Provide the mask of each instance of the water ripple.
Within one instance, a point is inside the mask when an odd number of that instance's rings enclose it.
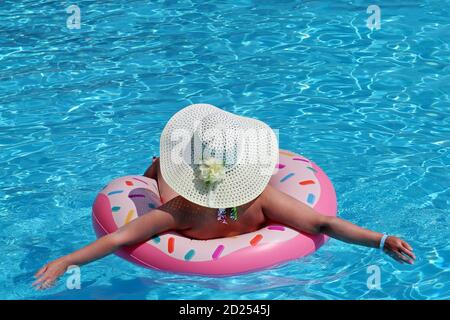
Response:
[[[0,280],[10,291],[1,298],[77,299],[82,298],[128,299],[132,298],[323,299],[449,299],[449,235],[450,117],[449,98],[450,64],[449,30],[450,1],[379,1],[382,12],[382,29],[370,31],[366,26],[366,3],[342,1],[232,1],[218,2],[197,0],[148,2],[134,0],[109,2],[77,1],[82,19],[80,30],[67,30],[65,9],[69,2],[39,1],[4,1],[0,3],[0,79],[2,87],[0,94],[0,212],[2,231],[1,243]],[[143,172],[158,149],[159,134],[171,115],[185,105],[199,102],[211,103],[240,114],[261,119],[280,131],[281,147],[298,151],[314,160],[326,170],[336,187],[341,216],[363,226],[402,236],[411,241],[419,258],[413,267],[399,265],[373,250],[351,246],[334,240],[310,257],[257,273],[221,279],[175,275],[138,268],[116,257],[110,257],[83,268],[83,291],[65,290],[63,283],[46,293],[37,293],[30,288],[32,274],[42,264],[94,240],[90,217],[90,209],[96,191],[113,178],[122,175]],[[381,290],[369,290],[366,286],[368,265],[379,265],[382,272]]]

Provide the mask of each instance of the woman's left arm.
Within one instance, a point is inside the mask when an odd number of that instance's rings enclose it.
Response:
[[[264,214],[270,219],[289,226],[303,232],[314,234],[323,233],[329,236],[345,242],[376,248],[380,246],[383,234],[359,227],[345,220],[335,217],[323,216],[307,205],[284,193],[270,186],[268,186],[262,195],[262,203]],[[394,236],[388,236],[384,244],[384,251],[399,262],[413,263],[415,259],[411,246],[406,242]]]

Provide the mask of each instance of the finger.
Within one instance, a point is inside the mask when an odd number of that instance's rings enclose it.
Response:
[[[47,279],[43,282],[42,282],[38,288],[38,289],[42,290],[43,289],[48,289],[50,286],[52,280],[49,278]]]
[[[34,282],[33,282],[32,286],[36,286],[42,283],[49,278],[48,277],[45,273],[44,275],[43,275]]]
[[[402,247],[404,248],[401,248],[401,253],[408,256],[413,260],[417,259],[416,258],[416,257],[411,251],[406,248]]]
[[[395,251],[388,251],[387,254],[392,258],[398,262],[402,264],[405,262],[401,259],[399,254]]]
[[[404,262],[398,255],[394,254],[393,256],[392,254],[393,259],[402,264],[404,264]]]
[[[51,287],[51,283],[52,282],[48,281],[44,283],[43,286],[44,289],[49,289]]]
[[[51,279],[46,283],[47,289],[50,288],[54,287],[56,283],[56,278],[53,278]]]
[[[39,268],[38,272],[36,272],[35,277],[37,278],[41,275],[47,270],[48,266],[49,265],[44,265],[40,270]]]
[[[395,255],[393,256],[394,260],[395,260],[400,263],[403,264],[406,262],[402,260],[399,256]]]
[[[397,250],[396,255],[400,261],[405,262],[409,264],[412,264],[412,262],[410,258],[404,255],[399,251],[398,252]]]
[[[402,258],[403,256],[405,260],[406,259],[405,261],[409,264],[412,264],[410,265],[414,264],[414,259],[410,258],[409,256],[402,252]]]
[[[406,241],[402,241],[402,246],[406,248],[411,251],[413,251],[413,249]]]

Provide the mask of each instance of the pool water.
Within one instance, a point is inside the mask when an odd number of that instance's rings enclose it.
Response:
[[[197,1],[75,1],[81,11],[81,29],[68,29],[66,9],[72,1],[1,1],[0,6],[0,243],[0,268],[1,298],[6,299],[323,299],[450,299],[450,212],[450,60],[449,33],[450,1],[376,1],[381,10],[381,29],[370,30],[366,25],[368,1],[291,1],[287,0]],[[191,103],[210,103],[239,114],[257,118],[280,130],[280,146],[300,153],[312,159],[327,172],[336,187],[340,216],[362,226],[402,237],[411,243],[418,258],[414,266],[399,264],[378,251],[333,240],[308,257],[257,273],[218,279],[171,274],[139,268],[113,255],[81,268],[81,290],[68,290],[65,285],[66,277],[50,291],[37,292],[31,288],[32,275],[43,264],[95,240],[91,222],[91,206],[98,191],[113,178],[129,174],[142,174],[158,150],[159,134],[172,113]],[[380,289],[369,289],[367,285],[373,266],[381,271]]]

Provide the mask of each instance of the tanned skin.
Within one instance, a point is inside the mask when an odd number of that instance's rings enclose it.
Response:
[[[135,219],[115,232],[104,236],[84,247],[74,252],[46,264],[35,274],[36,280],[33,284],[37,289],[45,289],[51,287],[60,276],[64,274],[70,265],[76,265],[80,266],[101,258],[112,253],[121,247],[145,242],[155,235],[170,230],[174,230],[189,238],[202,240],[233,236],[258,230],[269,221],[279,223],[309,234],[317,234],[321,233],[345,242],[375,248],[379,247],[383,234],[365,229],[340,218],[320,215],[314,209],[290,196],[270,186],[266,187],[262,194],[254,200],[237,208],[239,219],[235,221],[227,218],[227,224],[217,221],[216,209],[199,206],[190,202],[177,194],[168,186],[162,177],[159,165],[159,159],[155,158],[152,164],[145,172],[144,176],[157,180],[160,194],[164,204]],[[385,241],[384,251],[399,262],[412,264],[416,258],[410,245],[403,240],[394,236],[389,236]]]

